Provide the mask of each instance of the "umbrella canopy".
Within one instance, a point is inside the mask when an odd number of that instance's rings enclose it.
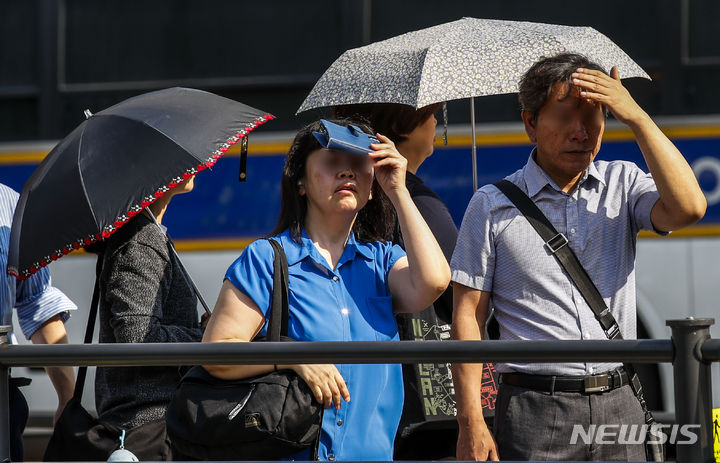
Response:
[[[53,148],[24,185],[15,212],[11,233],[7,272],[23,280],[43,266],[76,249],[108,237],[131,218],[184,180],[213,165],[226,151],[256,127],[273,118],[270,114],[212,93],[186,88],[171,88],[141,95],[122,102],[89,117]]]
[[[621,76],[650,78],[635,62],[607,37],[590,27],[576,27],[528,22],[467,18],[459,20],[412,32],[344,52],[324,73],[300,107],[298,113],[314,108],[361,103],[399,103],[419,108],[434,103],[464,98],[517,92],[519,79],[538,58],[566,52],[579,53],[608,69],[617,64]]]

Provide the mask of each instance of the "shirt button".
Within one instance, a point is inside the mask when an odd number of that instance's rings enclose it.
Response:
[[[575,228],[571,228],[570,231],[571,234],[573,234],[577,231],[576,230]]]
[[[342,426],[343,422],[342,420],[338,420],[337,423],[338,426]]]
[[[331,455],[328,455],[328,459],[329,461],[333,461],[335,460],[335,456],[333,454],[329,454]]]
[[[339,280],[338,276],[334,275],[332,279],[333,281],[337,281]]]

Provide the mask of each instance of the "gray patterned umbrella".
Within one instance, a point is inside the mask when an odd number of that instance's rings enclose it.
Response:
[[[394,103],[405,104],[418,108],[434,103],[465,98],[471,98],[472,158],[473,190],[478,188],[475,136],[474,97],[518,92],[519,80],[529,67],[542,57],[568,52],[582,54],[609,71],[612,66],[617,66],[621,76],[651,78],[633,60],[608,38],[591,27],[575,27],[540,23],[467,18],[408,33],[345,52],[323,74],[300,107],[298,113],[315,108],[364,103]]]
[[[418,108],[434,103],[464,98],[517,92],[519,80],[524,72],[541,57],[566,52],[583,54],[608,70],[616,64],[622,77],[649,77],[633,60],[608,38],[591,27],[576,27],[528,22],[467,18],[412,32],[345,52],[332,64],[315,85],[299,109],[298,113],[314,108],[361,103],[397,103],[410,105]]]

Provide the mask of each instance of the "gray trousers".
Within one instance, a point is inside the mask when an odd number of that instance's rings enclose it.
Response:
[[[532,460],[543,461],[646,461],[644,444],[621,444],[611,435],[587,437],[591,425],[608,425],[615,425],[610,429],[618,433],[619,425],[637,425],[638,435],[645,416],[637,399],[628,385],[608,392],[591,394],[562,392],[550,393],[501,384],[496,401],[496,410],[493,432],[497,442],[500,459],[522,461]],[[571,444],[573,436],[574,425],[581,425],[586,434],[581,436],[575,428],[575,444]],[[583,438],[592,441],[587,445]],[[614,443],[597,443],[610,441]]]

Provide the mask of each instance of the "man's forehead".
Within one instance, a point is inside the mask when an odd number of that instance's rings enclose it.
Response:
[[[556,82],[553,86],[550,94],[545,104],[553,102],[562,107],[570,107],[593,106],[602,107],[599,103],[591,102],[586,99],[581,97],[581,88],[568,82]]]
[[[551,100],[562,102],[568,101],[575,102],[574,100],[578,100],[581,99],[580,94],[581,90],[580,87],[573,85],[568,82],[556,82],[553,86],[549,98]]]

